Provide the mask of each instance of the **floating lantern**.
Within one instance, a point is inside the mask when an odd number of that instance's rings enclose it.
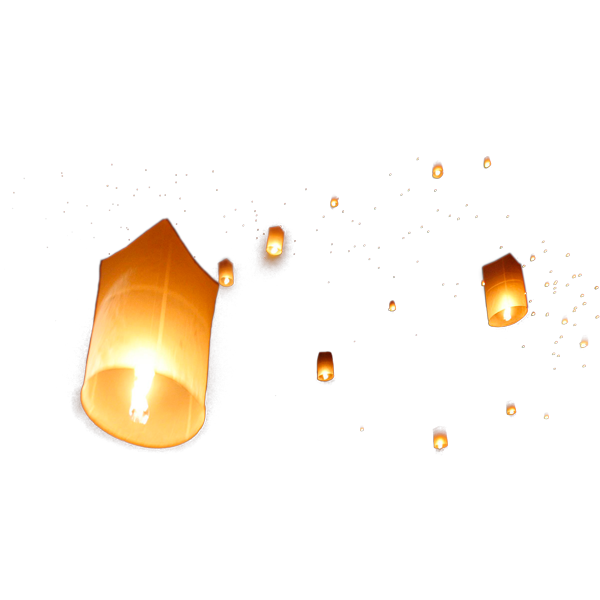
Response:
[[[269,227],[269,231],[267,239],[267,245],[266,249],[268,253],[273,256],[277,256],[282,253],[284,237],[284,232],[282,228],[278,226]]]
[[[443,173],[443,168],[441,164],[442,163],[436,163],[433,168],[432,170],[432,174],[433,178],[438,179],[442,177]]]
[[[317,379],[321,381],[331,381],[334,377],[334,367],[332,353],[330,352],[321,352],[318,354],[317,365]]]
[[[394,301],[392,299],[389,304],[389,311],[393,311],[392,312],[396,310],[396,305]]]
[[[580,347],[582,348],[586,348],[588,345],[588,341],[587,337],[583,337],[580,343]]]
[[[337,197],[332,197],[330,202],[330,206],[333,208],[337,207],[339,203],[339,198]]]
[[[565,317],[564,317],[561,322],[564,325],[568,323],[568,319]]]
[[[546,413],[545,412],[544,419],[549,419],[549,415],[550,414]]]
[[[516,408],[514,403],[510,402],[511,403],[507,403],[506,410],[507,415],[512,416],[514,416],[516,413]]]
[[[484,162],[484,168],[489,168],[491,165],[491,161],[489,157],[485,157]]]
[[[493,327],[502,327],[514,324],[522,319],[528,313],[526,293],[522,269],[520,264],[510,253],[496,261],[483,266],[483,274],[486,284],[484,289],[485,293],[488,321],[489,325]]]
[[[231,286],[234,282],[233,269],[233,264],[227,259],[225,259],[219,263],[219,282],[222,286],[227,287]]]
[[[139,446],[161,448],[179,445],[194,437],[203,425],[205,418],[205,401],[211,328],[219,284],[197,264],[168,220],[164,219],[117,253],[101,261],[99,287],[81,397],[82,408],[96,425],[114,437]]]
[[[436,451],[441,451],[448,446],[448,441],[447,434],[445,428],[441,427],[438,427],[433,430],[433,444]]]

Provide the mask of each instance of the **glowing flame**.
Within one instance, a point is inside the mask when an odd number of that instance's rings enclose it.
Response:
[[[548,419],[549,417],[548,413],[546,413],[545,412],[544,419]]]
[[[276,256],[281,254],[282,252],[282,248],[277,244],[273,244],[275,245],[271,245],[267,246],[267,252],[271,255]]]
[[[338,205],[338,199],[337,197],[333,197],[330,203],[331,207],[337,207]]]
[[[507,307],[504,311],[504,320],[506,321],[510,321],[511,319],[511,307]]]
[[[583,339],[580,343],[580,347],[583,348],[587,347],[588,346],[588,342],[584,340]]]
[[[438,163],[439,164],[434,165],[432,172],[432,174],[433,178],[438,179],[442,177],[443,173],[443,169],[442,165]]]
[[[509,415],[513,415],[516,413],[516,409],[514,405],[509,405],[507,408],[507,414]]]
[[[389,311],[393,311],[392,312],[396,310],[396,305],[394,301],[392,299],[389,304]]]
[[[138,367],[135,371],[136,377],[132,391],[131,398],[131,402],[129,414],[133,422],[143,424],[147,423],[149,416],[149,409],[147,400],[147,396],[152,386],[154,375],[154,369],[149,367]]]
[[[222,279],[223,286],[224,285],[228,285],[230,281],[230,278],[226,276]]]
[[[568,323],[568,319],[567,318],[563,318],[562,320],[562,324],[564,325]]]
[[[484,160],[484,168],[489,168],[491,165],[491,161],[489,157],[486,157]]]

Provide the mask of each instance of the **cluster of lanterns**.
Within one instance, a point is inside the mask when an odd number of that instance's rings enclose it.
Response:
[[[219,284],[227,288],[234,284],[234,265],[226,258],[218,265],[218,282],[211,278],[195,261],[168,220],[164,219],[125,248],[101,262],[98,294],[81,398],[82,406],[91,420],[110,435],[136,445],[157,448],[179,445],[194,437],[204,424],[210,336]],[[522,266],[510,253],[482,267],[488,324],[493,327],[505,327],[520,321],[528,312]],[[317,379],[325,383],[335,378],[332,352],[319,352],[317,359]],[[269,228],[266,246],[267,254],[276,258],[283,252],[284,232],[278,225]],[[449,445],[446,431],[439,427],[434,430],[434,446],[439,452]],[[432,172],[435,178],[442,177],[443,169],[438,163]],[[516,415],[515,404],[507,404],[507,415]],[[391,299],[388,310],[394,312],[397,304]],[[331,206],[338,206],[338,197],[332,197]],[[588,341],[584,338],[580,344],[583,349]]]

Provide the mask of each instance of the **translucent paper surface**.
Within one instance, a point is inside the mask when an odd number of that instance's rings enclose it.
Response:
[[[272,255],[276,256],[281,254],[283,249],[284,236],[284,232],[282,228],[278,226],[274,226],[269,228],[268,236],[267,241],[267,252]]]
[[[219,281],[222,286],[227,287],[232,286],[234,281],[233,268],[233,264],[227,259],[225,259],[219,263]]]
[[[101,261],[99,289],[81,399],[84,410],[93,422],[109,434],[133,444],[149,447],[169,447],[188,441],[201,429],[205,418],[205,402],[211,329],[219,285],[194,260],[169,221],[164,219],[119,252]],[[136,369],[139,373],[154,369],[155,375],[148,395],[149,417],[146,424],[136,423],[130,418],[129,408]]]
[[[498,260],[483,266],[483,275],[487,312],[489,325],[493,327],[501,327],[511,325],[522,319],[528,312],[525,286],[521,264],[510,253]],[[505,318],[510,315],[509,319]]]
[[[318,356],[317,363],[317,378],[322,381],[327,381],[333,379],[334,375],[334,367],[332,353],[330,352],[320,352]]]

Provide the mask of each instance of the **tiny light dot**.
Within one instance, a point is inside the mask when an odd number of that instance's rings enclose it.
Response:
[[[360,430],[361,432],[364,431],[364,427],[360,427]]]
[[[566,257],[569,257],[570,255],[570,253],[568,253],[567,252]]]

